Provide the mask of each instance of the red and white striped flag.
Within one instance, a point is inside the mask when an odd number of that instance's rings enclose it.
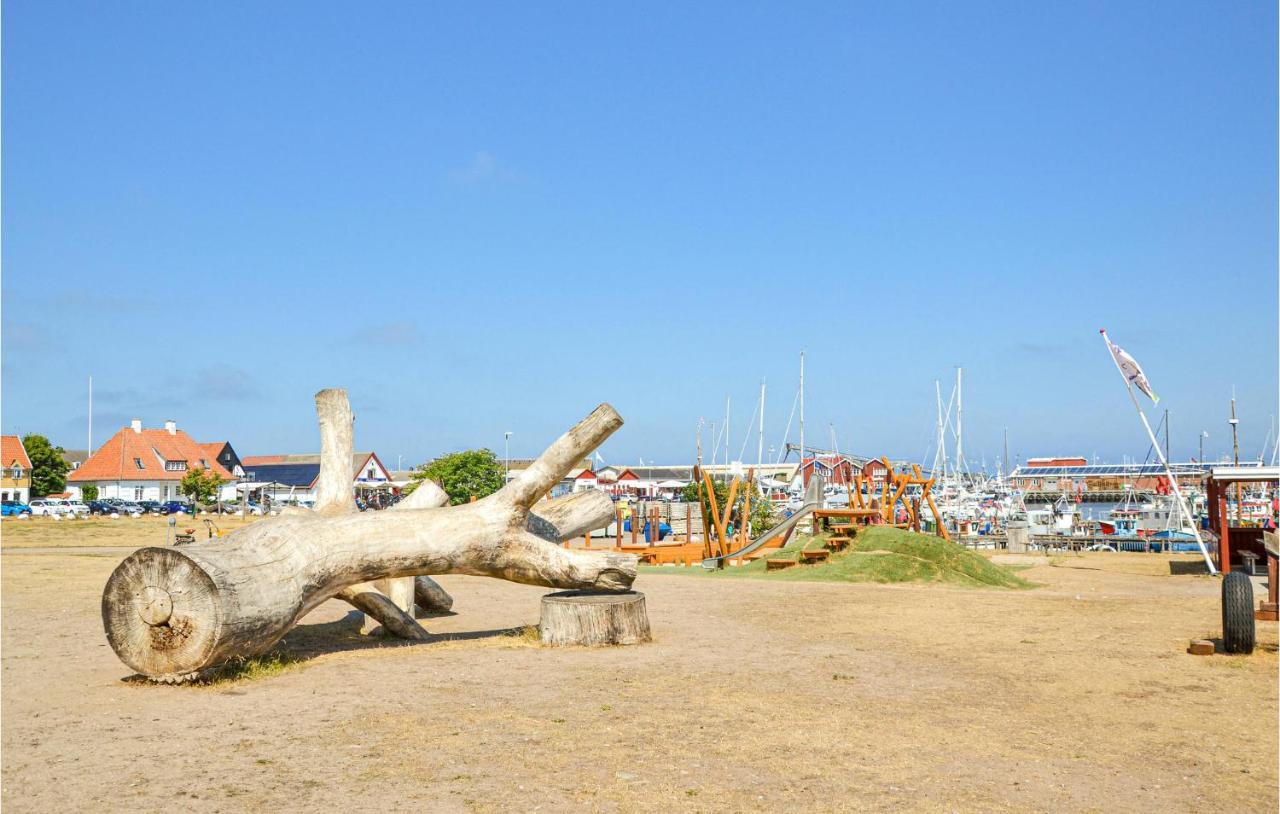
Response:
[[[1116,364],[1127,381],[1135,386],[1151,399],[1154,404],[1158,404],[1159,398],[1153,390],[1139,363],[1132,356],[1110,340],[1105,331],[1101,331]]]

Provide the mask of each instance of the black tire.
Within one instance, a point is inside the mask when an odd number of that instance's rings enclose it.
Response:
[[[1222,581],[1222,609],[1223,643],[1225,652],[1231,654],[1251,654],[1256,644],[1256,629],[1253,606],[1254,602],[1252,584],[1247,574],[1241,571],[1231,571]]]

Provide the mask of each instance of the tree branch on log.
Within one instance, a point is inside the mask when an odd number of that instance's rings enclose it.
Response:
[[[354,443],[354,418],[345,389],[325,389],[316,394],[315,400],[321,439],[320,469],[316,482],[317,497],[314,511],[320,514],[334,516],[354,513],[357,509],[351,486]],[[336,596],[352,605],[381,624],[385,633],[411,640],[422,641],[428,638],[427,631],[415,620],[413,612],[413,586],[383,581],[381,585],[365,582],[343,588]]]
[[[224,537],[176,548],[143,548],[126,558],[109,578],[102,600],[104,625],[111,647],[130,668],[154,678],[173,678],[218,665],[233,657],[249,657],[266,651],[309,611],[346,588],[377,579],[450,573],[486,576],[563,589],[627,590],[637,576],[635,556],[564,549],[529,529],[533,504],[622,425],[622,418],[605,403],[555,441],[531,467],[498,492],[473,504],[381,512],[297,515],[265,518]],[[612,503],[576,498],[548,502],[544,507],[572,516],[574,530],[589,522],[597,529],[613,519]],[[344,489],[350,490],[349,470]]]

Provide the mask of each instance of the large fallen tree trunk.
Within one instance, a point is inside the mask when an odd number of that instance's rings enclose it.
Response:
[[[550,542],[559,534],[604,526],[613,518],[613,506],[605,495],[549,501],[538,508],[554,518],[531,516],[530,507],[622,424],[620,416],[606,403],[554,442],[530,467],[500,491],[478,502],[455,506],[346,514],[321,504],[315,514],[269,517],[221,538],[178,548],[145,548],[133,553],[115,569],[103,591],[102,610],[108,641],[122,661],[144,675],[162,679],[182,676],[237,658],[265,652],[310,610],[347,588],[380,579],[451,573],[487,576],[564,589],[627,590],[636,576],[635,556],[574,551]]]

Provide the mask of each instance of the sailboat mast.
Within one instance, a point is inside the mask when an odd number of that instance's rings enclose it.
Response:
[[[1236,406],[1235,389],[1233,385],[1231,404],[1231,417],[1229,421],[1232,430],[1233,444],[1233,455],[1234,465],[1238,467],[1239,463],[1238,420],[1236,413]],[[1242,515],[1242,509],[1241,502],[1242,496],[1240,483],[1236,481],[1235,486],[1236,510],[1236,515],[1237,523]]]
[[[700,417],[697,427],[696,434],[696,451],[697,463],[699,470],[701,469],[702,459],[702,449],[701,434],[703,423],[703,419]]]
[[[93,446],[93,378],[89,375],[88,382],[88,454],[92,455],[94,449]]]
[[[962,382],[962,367],[957,367],[957,377],[956,381],[957,395],[957,417],[956,440],[956,461],[957,473],[961,478],[966,470],[965,460],[963,450],[963,431]]]
[[[804,389],[804,367],[805,353],[801,350],[800,359],[799,401],[800,411],[799,422],[800,444],[800,467],[802,473],[805,455],[805,412]]]
[[[1003,460],[1004,474],[1006,480],[1011,474],[1011,470],[1009,466],[1008,449],[1008,433],[1007,426],[1004,430]]]
[[[1229,420],[1232,430],[1233,444],[1233,458],[1235,466],[1239,466],[1239,447],[1237,427],[1238,427],[1238,421],[1236,413],[1236,401],[1234,387],[1231,402],[1231,417]]]
[[[937,434],[937,439],[935,451],[934,472],[940,483],[945,482],[946,474],[945,430],[944,426],[940,390],[940,381],[935,379],[937,422],[936,426]]]
[[[730,422],[731,396],[726,396],[725,432],[725,462],[727,467],[730,463],[731,454],[729,450],[731,441]]]
[[[763,378],[761,383],[759,412],[758,439],[757,469],[763,466],[764,417],[766,390],[766,382]]]

